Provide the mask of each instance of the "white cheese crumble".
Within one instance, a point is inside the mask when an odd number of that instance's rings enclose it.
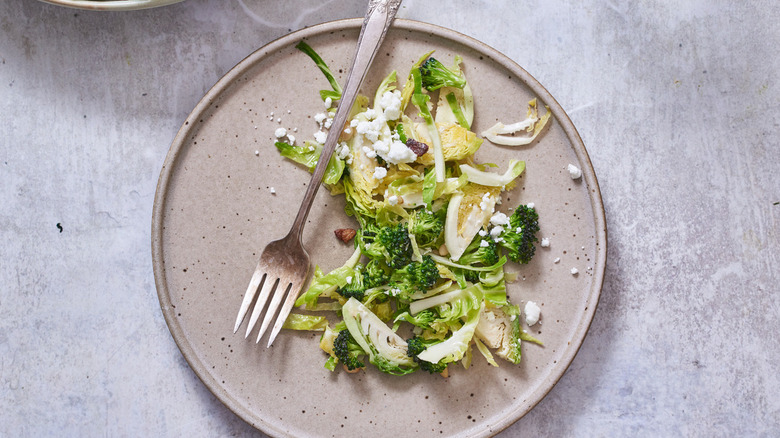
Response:
[[[327,97],[324,102],[324,104],[326,108],[330,108],[332,105],[332,99],[331,97]]]
[[[480,243],[480,247],[487,247],[489,246],[489,242],[485,240],[481,240]]]
[[[556,264],[560,263],[561,259],[560,257],[556,257],[554,260],[555,265]]]
[[[529,203],[528,202],[527,207],[532,209],[535,208],[535,204],[533,203]]]
[[[274,187],[270,187],[270,189],[269,190],[271,194],[276,194],[276,191]]]
[[[489,234],[488,233],[486,230],[482,229],[480,229],[478,233],[481,237],[484,237]]]
[[[393,205],[397,205],[398,203],[398,196],[394,195],[393,195],[387,198],[387,200],[388,204]]]
[[[344,142],[343,142],[338,145],[337,150],[337,156],[338,158],[343,160],[347,158],[349,156],[350,150],[349,146]]]
[[[376,167],[374,170],[373,177],[378,180],[382,180],[387,174],[387,169],[383,167]]]
[[[549,238],[542,238],[540,243],[541,247],[545,247],[545,248],[550,246],[550,242]]]
[[[496,212],[490,219],[490,223],[494,225],[501,225],[501,226],[509,224],[509,217],[505,214],[501,212]]]
[[[296,139],[293,135],[288,133],[287,136],[287,137],[289,144],[294,145]]]
[[[490,234],[494,239],[499,237],[504,231],[504,228],[501,226],[495,226],[490,230]]]
[[[324,113],[317,113],[319,114],[315,114],[314,119],[318,124],[318,125],[322,126],[324,121],[327,119],[327,115]]]
[[[255,150],[255,155],[258,156],[260,155],[260,151],[259,150]]]
[[[367,146],[363,146],[362,149],[365,154],[368,158],[375,158],[377,154],[375,150]]]
[[[536,303],[532,301],[528,301],[524,307],[525,321],[528,326],[532,326],[536,324],[539,320],[541,312],[540,307]]]
[[[287,134],[287,130],[283,127],[279,127],[281,128],[277,128],[274,133],[276,138],[281,138],[286,136]]]
[[[480,203],[480,209],[484,211],[488,209],[490,197],[490,193],[485,193],[482,197],[482,199]]]
[[[344,279],[346,280],[347,284],[351,284],[353,279],[353,277],[352,276],[348,276]]]
[[[576,166],[572,164],[568,164],[567,169],[569,173],[571,178],[574,180],[579,179],[582,175],[582,173],[581,169]]]
[[[389,162],[393,164],[407,163],[412,162],[416,160],[417,156],[414,152],[403,143],[399,141],[393,141],[390,145],[388,153],[384,159]]]
[[[324,144],[327,138],[327,133],[323,131],[319,131],[315,133],[314,134],[315,141],[321,144]]]
[[[572,275],[577,275],[579,272],[577,268],[571,268],[570,272],[571,272]]]
[[[386,91],[381,98],[379,104],[383,109],[383,115],[388,120],[397,120],[401,115],[400,107],[402,102],[401,97],[401,92],[397,90],[392,91]]]

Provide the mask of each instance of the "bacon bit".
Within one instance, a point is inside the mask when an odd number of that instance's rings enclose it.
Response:
[[[418,141],[410,138],[406,142],[406,146],[410,149],[419,157],[423,155],[428,151],[429,147],[427,144]]]
[[[334,231],[336,237],[343,241],[343,242],[347,243],[351,240],[356,236],[356,230],[350,228],[346,228],[344,229],[338,229]]]

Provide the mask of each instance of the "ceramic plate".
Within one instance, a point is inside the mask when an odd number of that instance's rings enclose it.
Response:
[[[45,2],[57,5],[75,8],[89,10],[103,10],[107,11],[134,10],[151,8],[173,4],[184,0],[41,0]]]
[[[536,405],[562,376],[581,344],[597,307],[606,260],[605,220],[598,185],[585,148],[569,118],[550,94],[522,68],[490,47],[456,32],[418,22],[396,20],[362,88],[372,92],[387,73],[396,68],[404,76],[421,54],[436,48],[436,56],[447,65],[459,53],[475,97],[475,132],[480,132],[499,120],[509,123],[525,118],[528,100],[535,97],[552,111],[554,121],[538,143],[520,148],[499,147],[485,142],[477,155],[480,162],[506,163],[511,157],[527,161],[527,169],[516,189],[505,194],[503,208],[534,201],[541,219],[541,236],[551,239],[549,248],[538,248],[533,263],[515,268],[521,279],[509,286],[510,299],[518,305],[529,299],[542,305],[542,323],[528,329],[546,345],[525,344],[520,366],[501,361],[500,368],[491,368],[476,350],[471,370],[451,365],[449,379],[421,372],[402,377],[386,376],[373,367],[355,374],[323,369],[326,356],[318,347],[319,333],[283,331],[270,349],[244,338],[242,330],[232,334],[235,317],[262,247],[287,232],[311,175],[278,155],[273,143],[278,126],[293,130],[299,141],[312,138],[317,126],[313,116],[325,110],[317,92],[329,85],[311,60],[293,47],[304,38],[344,81],[362,21],[346,20],[311,27],[276,40],[244,59],[213,87],[188,117],[174,141],[162,169],[154,205],[152,242],[155,277],[162,309],[170,329],[186,360],[205,385],[236,414],[269,435],[294,437],[409,436],[489,436],[509,426]],[[353,250],[334,237],[333,229],[356,226],[343,212],[344,200],[323,189],[318,193],[303,235],[313,261],[327,271],[343,264]],[[573,181],[565,167],[572,162],[583,170],[583,178]]]

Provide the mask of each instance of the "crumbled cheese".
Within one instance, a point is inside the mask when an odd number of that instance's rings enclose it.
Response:
[[[380,125],[371,121],[361,121],[357,123],[356,129],[357,133],[363,135],[368,141],[372,142],[376,142],[379,138],[381,127]]]
[[[399,141],[395,141],[390,144],[389,150],[386,157],[382,157],[387,161],[393,164],[408,163],[415,161],[417,159],[417,155],[409,148],[403,143]]]
[[[387,198],[387,200],[388,204],[393,205],[397,205],[398,203],[398,197],[395,195],[391,195],[391,196]]]
[[[330,108],[332,105],[332,99],[331,97],[327,97],[324,102],[324,104],[326,108]]]
[[[495,226],[490,230],[490,234],[494,239],[499,237],[504,231],[504,228],[501,226]]]
[[[487,247],[489,246],[489,242],[485,240],[481,240],[480,243],[480,247]]]
[[[529,203],[528,202],[527,207],[532,209],[535,208],[535,204],[533,203]]]
[[[540,315],[541,311],[540,307],[533,301],[529,301],[525,303],[524,311],[525,317],[525,321],[528,326],[532,326],[539,322]]]
[[[480,209],[484,211],[488,209],[490,197],[490,193],[485,193],[482,197],[482,199],[480,203]]]
[[[493,321],[496,319],[496,315],[491,311],[486,311],[484,314],[485,317],[487,321]]]
[[[577,275],[579,272],[577,268],[571,268],[570,272],[571,272],[572,275]]]
[[[365,154],[368,158],[372,158],[376,157],[377,154],[375,150],[367,146],[363,146],[362,149]]]
[[[349,127],[348,127],[343,130],[343,131],[345,134],[350,135],[352,133],[352,129]]]
[[[287,136],[288,142],[292,145],[294,144],[296,139],[292,134],[288,134]]]
[[[315,133],[314,134],[315,141],[321,144],[324,144],[327,138],[327,133],[323,131],[319,131]]]
[[[368,120],[372,120],[376,118],[377,114],[375,110],[372,108],[368,108],[364,113]]]
[[[286,136],[287,135],[287,131],[284,127],[280,127],[275,130],[274,134],[276,138],[281,138]]]
[[[353,277],[352,276],[348,276],[344,279],[346,280],[347,284],[351,284],[353,279]]]
[[[480,229],[478,233],[481,237],[485,237],[488,233],[486,230],[482,229]]]
[[[322,126],[323,122],[327,119],[327,115],[324,113],[317,113],[319,114],[315,114],[314,119],[318,124],[318,125]]]
[[[255,153],[256,156],[259,156],[260,155],[260,151],[258,150],[256,150]]]
[[[567,169],[569,173],[571,178],[574,180],[579,179],[582,175],[582,173],[581,169],[576,166],[572,164],[568,164]]]
[[[357,119],[354,119],[350,121],[350,126],[353,127],[357,127],[359,123]]]
[[[509,217],[505,214],[501,212],[496,212],[490,219],[490,223],[494,225],[505,225],[509,224]]]
[[[269,190],[271,194],[276,194],[276,191],[274,187],[270,187],[270,189]]]
[[[550,246],[550,242],[549,238],[542,238],[540,243],[541,247],[545,247],[545,248]]]
[[[381,167],[376,167],[374,170],[373,177],[378,180],[382,180],[387,174],[387,168],[383,167],[379,166]]]
[[[333,119],[329,119],[324,121],[326,122],[322,125],[325,126],[325,129],[330,129],[331,126],[333,126]]]
[[[560,257],[556,257],[554,260],[554,264],[555,262],[556,264],[560,262],[561,260],[561,258]]]
[[[400,107],[402,102],[401,97],[401,92],[395,89],[393,92],[387,91],[381,97],[379,104],[383,109],[383,115],[388,120],[397,120],[401,115]]]
[[[343,160],[347,158],[348,157],[350,153],[350,149],[347,143],[343,142],[338,145],[337,150],[337,156],[338,158]]]

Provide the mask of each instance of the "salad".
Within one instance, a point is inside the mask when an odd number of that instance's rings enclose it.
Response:
[[[303,41],[296,46],[316,63],[332,87],[319,92],[328,110],[314,117],[321,129],[342,129],[339,142],[325,172],[324,183],[333,195],[345,195],[345,213],[355,218],[357,228],[334,230],[337,237],[354,245],[354,253],[343,265],[327,273],[316,267],[308,288],[298,298],[284,328],[323,331],[319,345],[328,355],[324,366],[333,372],[339,363],[350,372],[371,364],[386,374],[403,375],[420,370],[447,376],[449,365],[459,362],[467,369],[471,364],[473,346],[492,366],[499,366],[493,355],[515,364],[520,363],[522,341],[541,343],[521,329],[521,309],[508,300],[506,284],[517,278],[504,270],[508,263],[526,264],[533,258],[539,229],[539,217],[532,204],[514,206],[512,214],[500,212],[502,193],[513,188],[525,168],[525,163],[515,159],[501,165],[476,162],[474,155],[485,140],[470,130],[474,117],[474,97],[457,55],[449,68],[426,52],[412,67],[401,87],[396,70],[386,75],[373,96],[358,96],[345,127],[330,126],[342,88],[327,65],[316,52]],[[549,110],[540,117],[535,99],[528,103],[528,118],[509,125],[499,123],[483,133],[490,142],[510,146],[529,144],[540,135],[550,116]],[[274,143],[282,156],[313,170],[321,153],[324,134],[297,146],[294,141]],[[336,322],[326,319],[338,315]]]

